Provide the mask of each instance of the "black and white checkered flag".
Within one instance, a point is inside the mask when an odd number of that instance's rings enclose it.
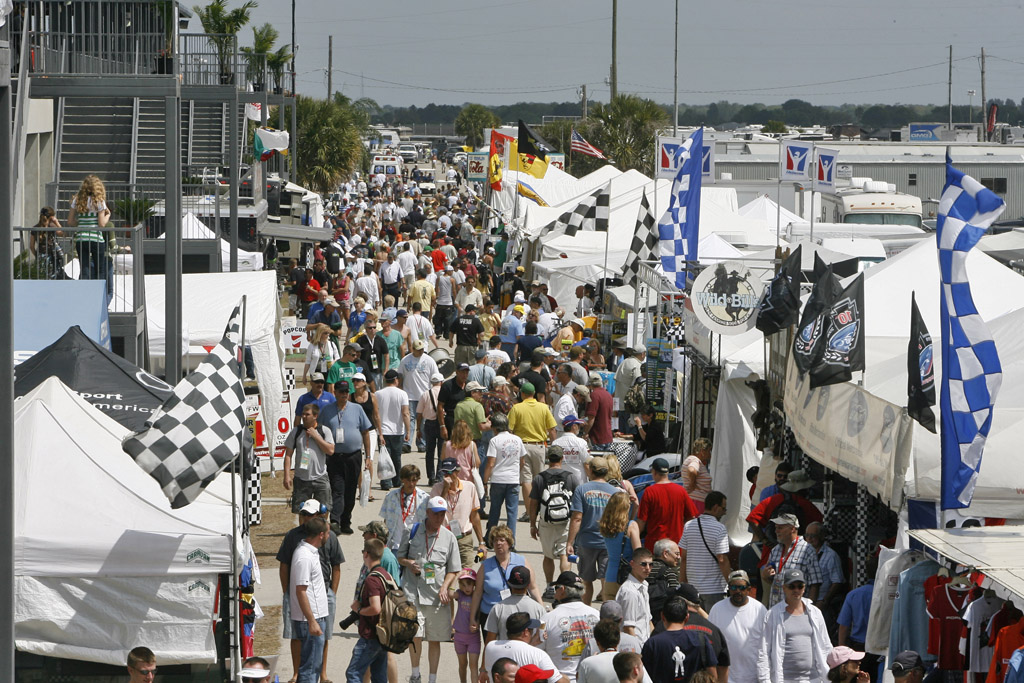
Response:
[[[553,238],[561,235],[572,236],[583,230],[589,230],[607,233],[609,225],[610,203],[610,182],[586,197],[571,211],[565,212],[556,220],[547,226],[549,230],[543,234],[547,238]]]
[[[660,245],[656,219],[651,211],[646,192],[644,190],[638,214],[630,251],[623,269],[623,279],[626,284],[633,285],[638,276],[640,262],[656,261],[660,256]]]
[[[172,395],[153,415],[146,428],[125,438],[121,446],[139,466],[157,480],[174,509],[190,504],[215,477],[242,452],[251,448],[251,439],[246,422],[243,391],[237,354],[241,315],[240,307],[236,307],[221,341],[196,369],[175,386]]]

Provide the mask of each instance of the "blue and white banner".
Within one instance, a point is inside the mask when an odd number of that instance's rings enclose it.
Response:
[[[824,148],[822,147],[814,147],[816,163],[815,172],[812,191],[832,193],[834,194],[836,190],[836,163],[838,154],[838,150]]]
[[[703,148],[703,127],[694,132],[677,150],[676,156],[679,160],[678,171],[675,175],[668,208],[661,217],[658,224],[661,260],[665,274],[674,280],[678,288],[685,289],[687,277],[686,262],[695,262],[697,258],[697,247],[699,239],[699,222],[703,158],[699,153]]]
[[[936,232],[941,283],[940,310],[942,369],[940,402],[941,484],[941,506],[942,510],[964,508],[970,505],[980,469],[984,447],[991,427],[994,403],[1002,381],[1001,363],[992,335],[974,303],[966,267],[967,256],[990,226],[1004,211],[1006,202],[973,178],[955,169],[947,155],[946,166],[946,184],[940,200]]]
[[[702,177],[713,183],[715,182],[715,156],[714,141],[703,144],[702,169]]]
[[[810,169],[813,147],[813,143],[796,140],[780,140],[780,158],[779,179],[784,180],[810,180]]]
[[[688,138],[658,136],[657,141],[657,155],[655,173],[657,179],[671,179],[675,178],[684,159],[684,151],[690,148],[685,146]],[[702,164],[701,168],[702,176],[714,183],[715,171],[714,141],[702,144]]]

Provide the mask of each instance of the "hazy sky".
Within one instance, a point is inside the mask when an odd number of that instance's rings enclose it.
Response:
[[[701,104],[717,100],[776,103],[795,97],[821,104],[862,103],[946,103],[948,44],[954,47],[953,103],[967,104],[969,88],[978,90],[973,103],[980,104],[980,48],[986,47],[988,97],[1024,98],[1024,44],[1018,31],[1024,23],[1024,2],[1003,0],[838,0],[721,0],[680,3],[679,102]],[[587,82],[590,98],[607,100],[612,0],[379,0],[357,3],[346,0],[296,0],[297,68],[300,93],[325,96],[328,35],[334,35],[334,87],[353,97],[367,96],[392,105],[479,102],[486,104],[575,100],[578,86]],[[673,0],[620,0],[618,21],[619,89],[667,103],[672,102]],[[282,42],[290,41],[290,1],[260,0],[252,24],[270,22],[280,29]],[[251,44],[251,29],[241,34],[241,44]]]

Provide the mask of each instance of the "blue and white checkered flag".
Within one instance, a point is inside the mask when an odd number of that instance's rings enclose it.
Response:
[[[940,201],[937,225],[937,238],[942,294],[940,298],[942,371],[940,404],[941,424],[941,509],[956,509],[968,507],[972,499],[987,437],[991,428],[993,407],[1002,380],[1002,369],[995,344],[988,327],[975,306],[966,269],[966,261],[969,253],[1005,208],[1005,202],[973,178],[955,169],[947,154],[945,187]]]
[[[687,277],[686,262],[696,262],[699,236],[700,202],[702,174],[703,127],[690,134],[688,139],[677,149],[678,171],[674,180],[668,209],[662,215],[658,225],[662,266],[666,276],[673,276],[677,287],[685,289]]]

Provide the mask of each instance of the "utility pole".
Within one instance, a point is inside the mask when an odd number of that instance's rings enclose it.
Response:
[[[951,132],[953,129],[953,116],[952,93],[953,54],[953,46],[949,44],[949,55],[948,78],[948,127]]]
[[[581,89],[582,109],[582,119],[586,119],[588,115],[588,106],[587,85],[583,84]]]
[[[330,102],[333,96],[332,78],[333,74],[333,35],[329,35],[329,48],[328,57],[327,80],[327,98]]]
[[[983,140],[987,142],[989,140],[988,131],[988,108],[986,96],[986,75],[985,70],[986,66],[985,59],[985,49],[983,46],[981,49],[980,68],[981,74],[981,109],[983,129]]]
[[[291,5],[291,63],[292,89],[293,93],[297,92],[295,55],[296,51],[295,28],[296,0],[292,0]],[[294,136],[294,131],[291,132]]]
[[[610,99],[613,100],[617,97],[617,8],[618,0],[612,0],[612,39],[611,52],[612,60],[610,74]]]
[[[675,0],[674,46],[674,87],[673,85],[674,101],[673,130],[673,138],[678,137],[678,110],[679,106],[678,93],[678,28],[679,6],[679,0]]]

